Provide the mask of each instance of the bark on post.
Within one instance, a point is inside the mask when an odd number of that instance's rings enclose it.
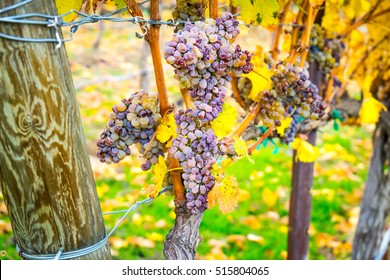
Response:
[[[296,150],[294,150],[293,155],[292,180],[292,190],[290,199],[289,220],[288,245],[288,260],[303,260],[308,258],[308,254],[309,238],[308,231],[310,224],[311,217],[312,199],[310,192],[310,190],[313,184],[313,175],[314,163],[306,163],[298,161],[295,161],[296,154]],[[312,130],[308,136],[308,142],[313,145],[315,145],[316,135],[316,130]]]
[[[31,254],[56,254],[61,246],[65,253],[91,245],[103,239],[105,235],[105,230],[88,155],[72,79],[65,48],[54,50],[56,43],[26,43],[0,39],[0,113],[1,117],[0,128],[0,182],[16,241],[22,251]],[[20,24],[9,24],[1,23],[0,32],[22,37],[41,38],[55,38],[54,30],[44,26]],[[37,0],[1,16],[30,13],[57,14],[54,1]],[[79,259],[111,259],[107,243],[103,248]],[[6,0],[0,3],[4,7],[20,2],[15,0]]]
[[[293,156],[292,179],[292,189],[290,198],[289,221],[288,244],[288,260],[303,260],[308,258],[309,238],[308,231],[310,226],[312,202],[312,197],[310,193],[313,183],[313,179],[314,163],[305,163],[295,160],[296,154],[296,150],[294,150]],[[321,73],[318,68],[318,64],[314,63],[309,66],[310,77],[311,81],[320,89],[321,77]],[[308,133],[308,142],[313,145],[315,145],[316,137],[316,129],[315,129]]]
[[[373,137],[373,152],[365,190],[361,206],[361,211],[353,245],[352,259],[373,259],[379,248],[385,229],[386,218],[390,211],[390,122],[390,112],[382,112]]]

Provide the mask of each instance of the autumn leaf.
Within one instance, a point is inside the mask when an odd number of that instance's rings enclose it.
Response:
[[[311,0],[309,1],[310,3],[313,7],[317,6],[321,6],[323,4],[324,0]]]
[[[163,184],[164,178],[168,170],[164,157],[160,155],[157,162],[154,167],[153,172],[154,185],[151,185],[145,189],[146,194],[149,195],[154,198],[157,196],[161,189]]]
[[[242,219],[241,219],[240,223],[246,226],[247,226],[252,229],[259,229],[261,226],[259,219],[255,216],[253,215],[249,215],[249,216]]]
[[[281,125],[276,128],[277,132],[280,136],[284,136],[284,133],[287,128],[291,125],[292,119],[291,117],[284,118],[284,117],[279,121],[281,121]]]
[[[241,157],[239,156],[247,157],[250,163],[251,161],[252,165],[254,162],[252,158],[248,155],[248,149],[246,143],[242,138],[243,137],[234,137],[235,142],[234,142],[233,146],[238,156]]]
[[[214,131],[216,136],[220,139],[228,135],[233,129],[237,119],[237,111],[233,106],[228,103],[224,103],[223,108],[222,106],[222,111],[218,116],[218,117],[211,122],[211,125]]]
[[[274,207],[279,197],[277,193],[275,192],[270,191],[268,188],[265,188],[263,191],[262,195],[262,199],[265,205],[269,208]]]
[[[79,11],[82,5],[83,0],[71,0],[67,1],[63,0],[55,0],[55,2],[58,12],[59,15],[65,14],[71,10]],[[73,21],[76,18],[77,14],[76,13],[72,13],[62,18],[65,22],[69,22]]]
[[[160,142],[165,143],[171,140],[176,137],[177,133],[176,132],[176,125],[173,113],[172,113],[165,115],[161,122],[158,126],[156,132],[156,137]],[[167,147],[171,146],[168,143]]]
[[[251,233],[247,235],[247,239],[250,241],[258,243],[262,245],[263,245],[265,241],[263,237],[261,236],[260,236],[253,234],[251,234]]]
[[[264,52],[262,46],[256,46],[256,50],[251,60],[254,66],[254,70],[247,74],[243,75],[243,76],[251,80],[252,87],[249,96],[249,98],[258,103],[260,97],[259,93],[265,90],[271,89],[271,80],[272,72],[264,61]]]
[[[377,123],[380,115],[380,112],[383,110],[387,111],[387,108],[379,101],[373,97],[364,97],[362,105],[359,114],[360,123],[363,124],[373,124]]]
[[[214,187],[209,193],[208,198],[209,208],[213,207],[217,203],[218,203],[220,211],[224,214],[231,212],[238,206],[239,195],[240,193],[238,185],[236,178],[232,175],[225,175],[221,182],[217,183]]]
[[[233,0],[232,3],[233,6],[238,7],[238,5],[241,9],[240,15],[242,19],[246,24],[259,25],[266,27],[277,24],[279,19],[277,17],[280,6],[277,0],[250,0],[252,1],[244,0]]]
[[[295,149],[297,150],[296,156],[295,160],[298,161],[298,160],[302,162],[314,162],[319,155],[319,148],[312,145],[308,142],[299,138],[295,138],[291,146]]]

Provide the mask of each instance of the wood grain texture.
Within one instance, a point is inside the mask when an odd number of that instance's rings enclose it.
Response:
[[[379,248],[385,229],[386,219],[390,212],[390,173],[389,169],[390,165],[390,112],[382,112],[380,119],[373,136],[373,151],[366,186],[361,205],[361,210],[358,224],[355,235],[353,246],[352,259],[372,259]]]
[[[9,214],[16,242],[23,251],[30,254],[56,253],[61,245],[67,251],[83,248],[99,241],[106,235],[92,172],[87,152],[80,116],[65,48],[55,49],[54,43],[25,43],[0,39],[0,163],[0,182]],[[0,32],[17,36],[40,38],[55,38],[53,29],[41,26],[1,23]],[[37,12],[47,14],[57,14],[54,1],[36,1],[1,16]],[[108,245],[107,245],[98,251],[81,258],[83,259],[111,259]],[[12,0],[1,1],[1,8],[20,1]]]

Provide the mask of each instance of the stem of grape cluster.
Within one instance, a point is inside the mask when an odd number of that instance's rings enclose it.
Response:
[[[307,0],[304,0],[301,7],[300,8],[295,21],[295,24],[302,24],[302,19],[304,12],[304,10],[308,4]],[[291,37],[291,48],[292,50],[297,43],[298,41],[298,33],[300,29],[300,27],[294,26],[293,29]]]
[[[161,53],[159,41],[159,34],[160,26],[152,24],[148,32],[145,36],[145,39],[149,45],[152,57],[158,94],[160,101],[160,112],[162,116],[169,110],[169,104],[162,63]],[[185,201],[185,190],[182,183],[180,170],[176,169],[180,167],[178,160],[169,156],[168,159],[170,164],[170,168],[175,170],[171,172],[176,203],[181,203]],[[131,15],[142,17],[143,13],[135,0],[125,0],[128,9]],[[150,19],[160,21],[159,4],[159,0],[151,0],[150,5]],[[141,28],[145,23],[140,23]]]
[[[279,52],[279,43],[283,28],[283,25],[285,22],[287,14],[291,1],[292,0],[289,0],[285,5],[283,11],[282,10],[282,15],[276,30],[273,42],[272,51],[272,56],[275,63],[276,63]],[[275,64],[272,66],[275,67]]]
[[[335,77],[331,76],[328,81],[326,89],[324,101],[330,103],[333,98],[333,88],[334,78]]]
[[[258,146],[259,145],[271,134],[272,131],[269,127],[257,140],[257,141],[250,146],[248,148],[248,154],[251,155],[252,153]]]
[[[310,3],[307,6],[307,16],[305,24],[305,30],[299,42],[300,46],[294,49],[292,53],[288,62],[291,64],[294,64],[299,55],[299,49],[303,50],[302,51],[300,63],[300,67],[304,67],[304,65],[309,50],[310,42],[310,36],[312,28],[315,18],[312,14],[318,14],[313,10],[320,8],[316,6],[316,7],[313,8]]]
[[[304,67],[305,62],[307,57],[310,45],[310,36],[313,24],[315,17],[313,17],[313,8],[310,4],[308,7],[308,15],[306,21],[306,28],[302,37],[302,43],[303,43],[302,47],[303,51],[301,57],[300,63],[300,67]]]
[[[209,3],[209,8],[210,18],[216,19],[218,16],[218,0],[210,0]]]
[[[184,89],[180,88],[181,92],[185,106],[188,109],[193,109],[193,103],[190,96],[189,91],[189,89],[188,88]]]
[[[237,103],[244,109],[246,109],[246,106],[244,100],[241,98],[240,93],[238,87],[238,78],[236,77],[232,77],[231,82],[232,89],[233,93],[233,96]]]
[[[229,137],[230,139],[234,139],[233,138],[241,135],[252,121],[254,120],[260,111],[261,107],[260,104],[257,104],[253,110],[249,113],[248,114],[235,130],[233,131]]]
[[[389,8],[375,14],[374,15],[372,11],[370,11],[365,15],[361,18],[349,26],[342,34],[342,36],[346,36],[354,30],[360,26],[376,18],[386,14],[390,13],[390,8]]]

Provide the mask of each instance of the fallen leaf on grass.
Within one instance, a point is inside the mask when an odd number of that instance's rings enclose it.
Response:
[[[137,236],[132,236],[127,238],[126,239],[126,243],[127,241],[129,245],[134,246],[146,248],[155,248],[156,245],[155,244],[153,241],[143,237]]]
[[[256,216],[250,215],[249,216],[242,219],[240,220],[241,224],[245,225],[252,229],[258,229],[262,226],[261,225],[258,218]]]
[[[260,236],[253,234],[248,234],[247,237],[248,240],[254,242],[258,243],[262,245],[263,245],[265,241],[263,237],[261,236]]]
[[[235,234],[234,235],[230,235],[226,236],[226,241],[229,242],[233,243],[238,247],[241,249],[244,249],[245,246],[245,242],[247,238],[243,235]]]

